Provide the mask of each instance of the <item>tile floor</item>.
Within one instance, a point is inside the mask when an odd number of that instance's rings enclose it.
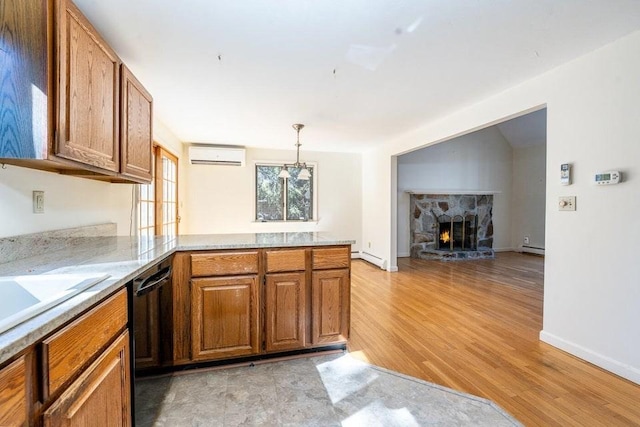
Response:
[[[253,425],[276,426],[421,426],[429,425],[448,426],[517,426],[522,425],[492,402],[364,363],[346,354],[336,354],[227,369],[192,371],[171,376],[143,379],[136,383],[136,426],[249,426]]]

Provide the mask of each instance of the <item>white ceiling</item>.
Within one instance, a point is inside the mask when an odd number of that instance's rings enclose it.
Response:
[[[301,133],[302,150],[333,151],[358,151],[388,141],[423,124],[593,50],[640,28],[640,1],[630,0],[257,0],[74,0],[154,96],[157,116],[183,141],[294,149],[295,133],[290,124],[303,123],[307,126]]]

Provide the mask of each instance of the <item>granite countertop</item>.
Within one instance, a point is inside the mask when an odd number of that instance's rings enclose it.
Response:
[[[300,232],[302,233],[261,233],[194,235],[182,235],[174,238],[160,237],[150,238],[124,237],[90,237],[74,240],[74,246],[32,257],[17,260],[0,264],[0,277],[8,276],[78,274],[95,275],[110,275],[107,279],[85,290],[68,300],[0,334],[0,364],[39,340],[88,308],[112,293],[143,272],[178,251],[256,248],[349,245],[356,242],[352,240],[338,240],[324,233]]]

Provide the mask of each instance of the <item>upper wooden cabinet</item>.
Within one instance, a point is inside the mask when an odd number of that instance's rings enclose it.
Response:
[[[121,71],[121,120],[120,124],[121,136],[121,171],[122,175],[138,180],[151,182],[152,176],[152,113],[153,101],[151,95],[123,63]]]
[[[57,110],[58,116],[55,150],[55,155],[114,172],[119,172],[120,168],[119,144],[120,86],[120,60],[116,54],[70,0],[60,0],[57,12],[57,31],[56,38],[58,56],[56,74]]]
[[[121,73],[121,61],[91,24],[70,0],[4,0],[0,9],[0,107],[3,112],[0,116],[0,162],[113,182],[151,182],[151,155],[152,97],[125,67]]]

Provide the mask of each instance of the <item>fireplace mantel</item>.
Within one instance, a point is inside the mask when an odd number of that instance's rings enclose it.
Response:
[[[453,190],[431,189],[408,189],[403,191],[410,194],[421,195],[433,194],[436,195],[490,195],[501,194],[501,191],[493,190]]]

